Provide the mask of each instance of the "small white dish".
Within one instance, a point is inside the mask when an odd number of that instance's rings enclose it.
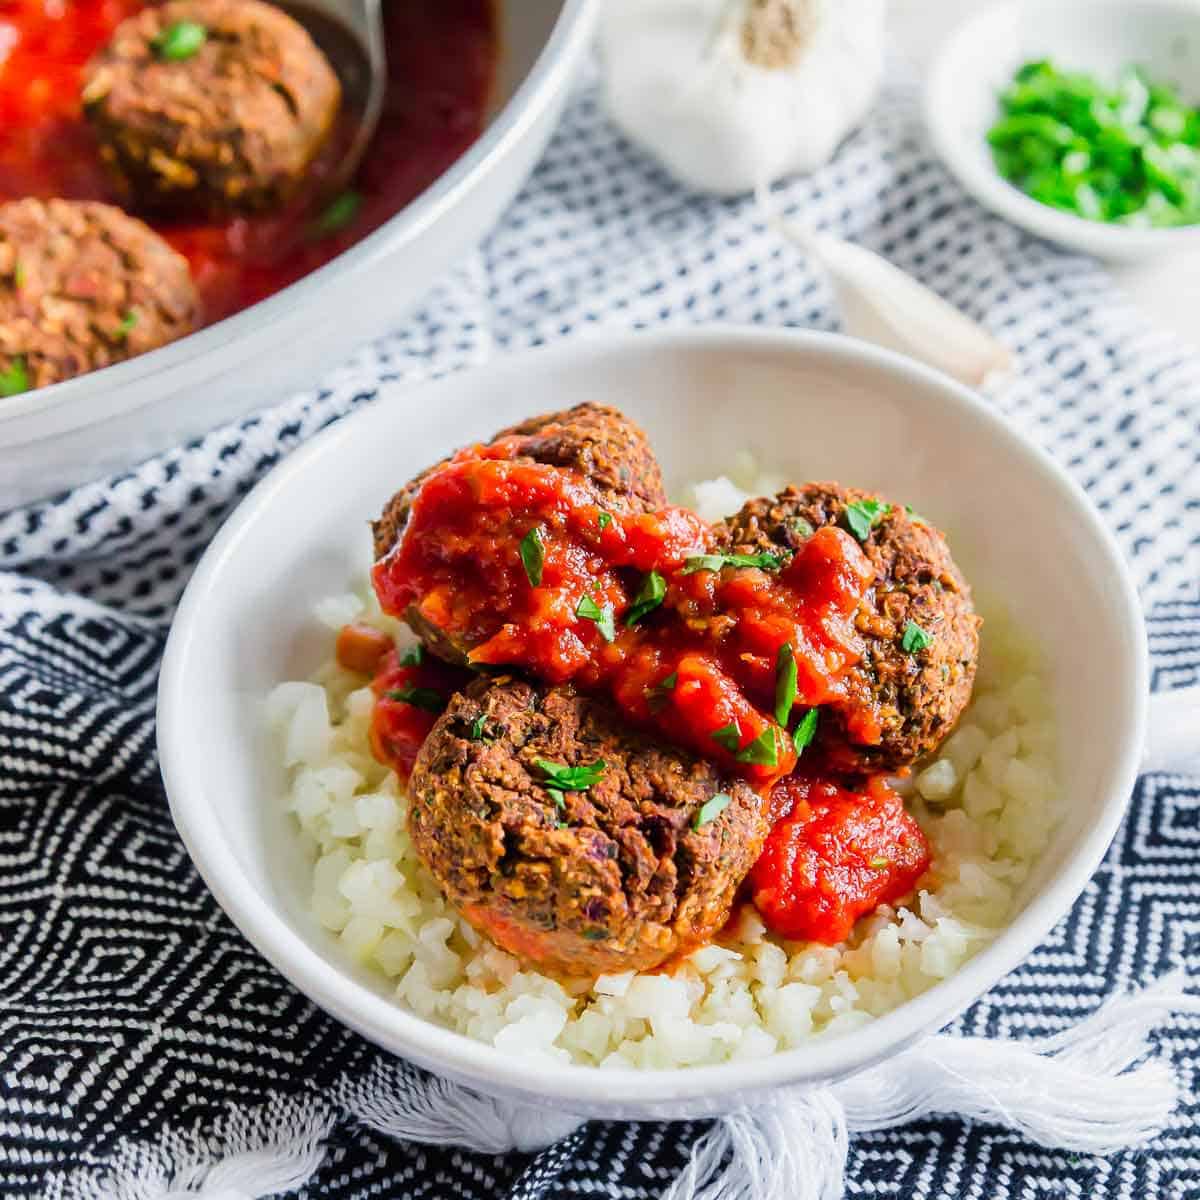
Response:
[[[994,166],[986,134],[999,115],[997,97],[1019,67],[1029,60],[1049,58],[1065,69],[1085,71],[1113,81],[1124,67],[1141,65],[1155,78],[1177,86],[1189,103],[1200,103],[1200,6],[1190,0],[1057,0],[1049,4],[1018,0],[988,8],[956,30],[938,51],[924,93],[925,120],[935,148],[956,178],[981,204],[1032,233],[1080,251],[1113,260],[1135,260],[1200,246],[1200,225],[1163,229],[1141,229],[1088,220],[1037,202],[1003,179]]]
[[[483,1092],[578,1114],[615,1118],[662,1118],[725,1112],[783,1086],[826,1083],[883,1060],[919,1036],[944,1025],[1032,952],[1074,902],[1108,848],[1130,795],[1142,750],[1147,708],[1147,652],[1139,603],[1114,537],[1075,483],[973,393],[909,359],[850,339],[811,333],[710,327],[569,341],[395,394],[332,427],[286,460],[244,500],[199,563],[178,611],[163,661],[157,714],[160,761],[175,822],[201,874],[232,919],[271,962],[315,1002],[386,1049]],[[263,721],[264,698],[278,682],[308,676],[329,653],[330,634],[312,616],[315,602],[363,577],[369,520],[400,485],[447,453],[523,418],[588,400],[617,405],[646,428],[670,484],[719,475],[742,447],[792,479],[835,479],[902,497],[949,530],[957,556],[979,592],[998,597],[1045,650],[1059,719],[1066,817],[1027,885],[1011,926],[950,979],[856,1032],[764,1058],[679,1070],[626,1071],[527,1061],[429,1023],[389,999],[386,983],[357,968],[309,912],[309,868],[282,802],[286,783]]]

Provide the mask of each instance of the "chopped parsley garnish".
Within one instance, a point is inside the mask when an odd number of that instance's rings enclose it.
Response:
[[[494,737],[488,736],[485,732],[486,718],[485,714],[480,714],[472,723],[470,729],[470,739],[474,741],[485,742],[490,743],[495,741]]]
[[[117,330],[117,337],[120,341],[126,339],[138,323],[139,315],[136,309],[130,309],[124,315]]]
[[[201,49],[207,40],[208,32],[204,25],[191,21],[178,21],[165,28],[153,40],[153,46],[160,58],[169,61],[183,61],[192,57]]]
[[[362,195],[354,191],[347,191],[334,198],[316,219],[312,230],[319,236],[327,236],[341,231],[354,221],[362,205]]]
[[[414,667],[422,664],[424,657],[424,649],[422,644],[418,642],[406,648],[399,656],[399,665],[406,667]]]
[[[915,523],[926,525],[930,524],[926,518],[914,510],[912,506],[905,504],[905,511],[911,521]]]
[[[870,531],[890,510],[890,505],[871,499],[867,499],[850,503],[844,511],[845,521],[851,533],[860,541],[865,541],[869,535]]]
[[[585,594],[580,600],[575,611],[577,616],[594,622],[599,632],[606,642],[610,643],[614,641],[616,636],[613,609],[608,606],[601,607],[591,596]]]
[[[651,570],[644,578],[640,588],[625,618],[625,625],[632,626],[662,603],[666,593],[666,583],[664,578],[657,570]]]
[[[31,386],[24,356],[18,356],[13,358],[8,369],[0,372],[0,397],[11,397],[28,391]]]
[[[688,575],[701,571],[720,571],[724,566],[741,567],[753,567],[765,570],[778,570],[785,564],[787,556],[783,554],[764,553],[754,554],[707,554],[689,557],[685,561],[681,574]]]
[[[678,675],[677,671],[671,673],[656,685],[646,690],[646,700],[651,712],[658,713],[666,705],[668,698],[668,693],[674,690],[677,682]]]
[[[573,767],[535,758],[535,764],[545,775],[547,789],[553,792],[580,791],[588,789],[599,781],[606,768],[606,763],[601,759],[591,764]],[[560,799],[556,797],[556,803],[560,803]]]
[[[545,549],[540,528],[536,526],[528,531],[520,542],[520,556],[530,585],[535,588],[541,586],[544,565]]]
[[[818,709],[814,707],[808,710],[797,726],[792,735],[793,744],[798,755],[802,754],[804,750],[811,744],[815,735],[818,721]]]
[[[728,793],[718,792],[703,804],[698,811],[693,821],[693,830],[698,830],[714,821],[730,804],[732,798]]]
[[[732,722],[712,732],[710,736],[718,745],[732,754],[736,754],[740,744],[740,732],[736,722]]]
[[[779,648],[776,665],[775,718],[779,725],[786,727],[797,695],[798,685],[798,669],[794,653],[789,643],[785,643]]]
[[[768,725],[757,737],[736,754],[736,761],[753,765],[774,766],[778,764],[778,751],[774,726]]]
[[[434,689],[406,685],[399,689],[389,690],[385,695],[390,699],[411,705],[429,712],[439,714],[444,711],[449,700]]]
[[[598,518],[598,524],[601,531],[605,530],[612,522],[612,515],[605,511],[600,511]]]
[[[871,859],[868,864],[872,869],[879,870],[884,869],[891,865],[891,860],[885,857],[877,856]]]
[[[911,619],[906,624],[902,635],[901,642],[902,649],[909,654],[914,654],[929,647],[934,641],[934,637]]]

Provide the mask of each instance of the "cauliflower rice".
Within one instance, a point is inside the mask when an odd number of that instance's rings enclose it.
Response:
[[[928,837],[933,861],[922,890],[905,907],[884,906],[858,923],[851,940],[836,946],[789,942],[768,934],[752,905],[744,905],[718,943],[696,950],[668,973],[624,973],[563,982],[530,970],[460,920],[416,857],[406,832],[406,797],[395,774],[374,760],[367,742],[374,696],[358,677],[328,662],[310,682],[282,683],[268,698],[267,709],[290,781],[283,801],[296,820],[303,849],[312,861],[312,911],[350,955],[391,979],[396,1001],[414,1013],[510,1053],[606,1067],[670,1068],[762,1056],[818,1038],[847,1033],[904,1003],[955,972],[1006,927],[1019,889],[1059,820],[1060,802],[1055,762],[1056,728],[1038,656],[999,613],[986,610],[975,695],[955,732],[906,785],[909,806]],[[739,484],[725,477],[697,485],[687,499],[711,520],[736,510],[749,495],[770,494],[783,484],[744,463]],[[317,617],[333,631],[350,620],[366,620],[403,641],[400,624],[382,614],[370,593],[329,598],[318,606]]]

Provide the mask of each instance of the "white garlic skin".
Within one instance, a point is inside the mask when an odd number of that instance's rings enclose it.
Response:
[[[752,0],[605,0],[601,10],[600,39],[608,111],[616,124],[632,141],[658,158],[680,181],[697,190],[733,196],[791,174],[809,172],[827,162],[844,137],[861,122],[876,97],[883,74],[885,0],[789,0],[806,32],[801,46],[788,66],[756,66],[745,58],[742,31]]]

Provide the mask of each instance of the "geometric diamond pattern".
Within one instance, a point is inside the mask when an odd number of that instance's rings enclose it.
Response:
[[[543,162],[501,225],[395,333],[363,349],[310,392],[109,478],[0,517],[0,1196],[67,1195],[79,1171],[101,1176],[121,1145],[153,1142],[166,1127],[208,1129],[239,1109],[320,1096],[338,1076],[368,1072],[379,1052],[311,1005],[264,963],[223,915],[191,866],[167,814],[153,749],[156,671],[170,617],[192,567],[231,508],[274,464],[324,425],[378,398],[389,386],[480,363],[494,353],[598,329],[725,320],[833,329],[838,324],[827,282],[762,226],[751,203],[687,195],[605,123],[593,79],[583,82]],[[993,401],[1087,486],[1130,558],[1147,604],[1156,689],[1200,683],[1200,362],[1140,323],[1093,262],[1063,254],[982,213],[947,177],[925,143],[910,91],[899,85],[826,169],[778,189],[779,203],[808,221],[880,250],[988,326],[1017,353],[1021,380]],[[1147,982],[1182,962],[1200,972],[1200,778],[1157,774],[1140,779],[1124,826],[1082,898],[1030,959],[957,1021],[961,1033],[1009,1038],[1052,1033],[1080,1019],[1116,989]],[[1157,1036],[1182,1075],[1189,1098],[1149,1149],[1102,1159],[1047,1152],[1006,1131],[946,1119],[853,1138],[847,1188],[852,1197],[1007,1200],[1059,1197],[1200,1200],[1200,1103],[1195,1099],[1200,1017],[1173,1018]],[[703,1124],[590,1124],[538,1155],[481,1156],[446,1148],[396,1144],[348,1120],[334,1129],[326,1162],[307,1196],[657,1197],[677,1174]]]

